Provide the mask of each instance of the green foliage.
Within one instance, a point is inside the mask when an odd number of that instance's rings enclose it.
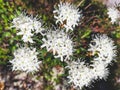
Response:
[[[114,32],[116,37],[116,38],[120,38],[120,27],[117,27],[119,28],[115,28],[118,29]]]
[[[6,2],[2,0],[0,0],[0,22],[1,20],[0,25],[0,64],[6,64],[8,60],[9,60],[13,57],[12,56],[11,57],[12,53],[16,48],[16,44],[15,44],[18,40],[19,39],[17,35],[16,37],[16,30],[10,28],[11,26],[11,22],[14,17],[15,17],[15,13],[17,12],[16,9],[19,10],[20,8],[15,6],[13,2]]]

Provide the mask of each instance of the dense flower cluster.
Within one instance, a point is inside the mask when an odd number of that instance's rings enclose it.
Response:
[[[93,80],[101,79],[105,79],[105,81],[108,75],[109,75],[109,71],[107,67],[108,66],[98,61],[94,61],[92,65],[91,64],[92,68],[91,70],[90,68],[91,75],[93,75]],[[91,81],[92,81],[92,80],[91,79]]]
[[[100,79],[104,79],[102,78],[106,79],[109,73],[107,68],[101,63],[97,61],[93,61],[95,62],[90,66],[93,68],[89,68],[91,67],[84,64],[86,63],[80,61],[79,58],[77,61],[73,61],[69,64],[68,64],[67,68],[69,69],[69,76],[66,77],[70,80],[69,81],[68,83],[72,83],[74,84],[74,88],[78,88],[82,89],[85,85],[86,87],[90,86],[91,83],[95,81],[94,80]]]
[[[95,35],[95,39],[94,37],[89,46],[91,47],[87,50],[90,51],[91,51],[93,55],[97,54],[98,57],[95,57],[94,60],[101,61],[104,63],[102,64],[107,64],[111,63],[111,62],[116,55],[116,45],[115,47],[113,40],[112,42],[111,37],[110,39],[107,35],[103,34],[104,35]]]
[[[113,23],[117,22],[120,18],[120,11],[113,7],[114,8],[108,8],[108,12],[107,13],[110,18],[111,18],[111,22]]]
[[[109,17],[110,19],[111,17],[111,21],[113,25],[116,21],[118,24],[120,17],[120,12],[118,8],[120,7],[120,0],[104,0],[104,3],[107,7],[108,12],[107,13]]]
[[[28,73],[30,72],[34,73],[32,72],[38,71],[39,67],[39,64],[42,62],[38,61],[37,55],[39,54],[36,52],[36,48],[33,48],[31,49],[27,47],[20,47],[22,48],[18,48],[14,53],[14,59],[9,62],[13,65],[12,70],[14,71],[19,70],[20,71],[24,71]]]
[[[97,53],[97,57],[94,58],[93,64],[89,66],[85,65],[85,63],[80,61],[79,58],[77,61],[73,61],[69,64],[68,64],[67,68],[69,68],[69,76],[66,78],[69,78],[69,83],[73,83],[75,88],[80,88],[80,89],[84,86],[88,86],[93,82],[95,81],[93,80],[102,79],[106,79],[109,73],[108,69],[107,68],[107,67],[111,62],[116,55],[116,46],[114,46],[113,41],[108,37],[104,34],[103,35],[99,35],[95,36],[95,37],[90,44],[90,49],[89,47],[88,51],[91,51],[93,55],[96,55]]]
[[[42,31],[45,30],[42,26],[42,23],[36,18],[38,17],[33,18],[32,16],[28,16],[24,13],[21,13],[18,17],[14,18],[12,22],[13,26],[12,27],[16,28],[17,32],[17,35],[22,35],[22,40],[25,42],[30,42],[28,46],[29,46],[33,43],[33,39],[32,38],[35,34],[39,33],[42,34],[42,38],[41,42],[38,46],[40,45],[42,51],[42,48],[46,48],[47,52],[52,52],[55,59],[56,58],[60,58],[61,62],[65,61],[67,65],[66,68],[69,69],[67,78],[70,79],[68,83],[72,83],[74,86],[74,88],[78,88],[81,89],[85,86],[86,87],[90,86],[91,83],[98,79],[106,79],[109,73],[108,69],[108,65],[112,62],[116,55],[116,47],[113,42],[111,38],[104,34],[98,34],[93,37],[92,40],[89,45],[88,52],[91,52],[91,55],[94,56],[92,61],[90,65],[89,64],[85,64],[85,61],[81,61],[80,59],[76,60],[72,60],[71,56],[73,56],[74,49],[74,45],[72,40],[69,35],[69,30],[73,31],[73,30],[78,24],[82,15],[78,8],[73,5],[73,4],[65,2],[65,3],[60,2],[53,12],[54,13],[54,17],[56,20],[56,24],[59,23],[61,27],[55,27],[55,29],[51,29],[47,31],[43,35]],[[23,71],[28,73],[38,71],[40,62],[42,61],[38,61],[37,55],[36,48],[20,47],[14,53],[14,59],[9,62],[13,65],[13,71],[20,70],[18,71]],[[108,4],[107,6],[108,10],[108,14],[111,19],[111,22],[114,23],[120,18],[120,14],[119,10],[115,7],[115,2],[118,5],[119,0],[115,0],[114,4],[111,8]],[[52,78],[51,79],[53,85],[57,85],[57,83],[54,83],[55,79],[60,75],[62,75],[65,71],[63,67],[55,67],[51,70],[54,72],[50,73]],[[60,86],[59,83],[58,86],[54,89],[60,89],[61,84]],[[111,6],[111,0],[108,0]],[[41,57],[44,59],[45,56]],[[60,28],[63,26],[65,28]]]
[[[33,18],[32,16],[28,16],[24,13],[21,13],[18,17],[14,18],[12,22],[13,24],[12,28],[13,27],[17,28],[15,29],[18,30],[17,35],[22,35],[22,39],[24,42],[28,42],[33,43],[33,42],[32,38],[35,33],[41,33],[41,35],[43,30],[44,30],[42,27],[42,23],[36,18],[38,17]]]
[[[84,62],[80,62],[79,58],[77,61],[73,61],[69,63],[67,67],[69,69],[69,73],[68,71],[69,75],[67,77],[69,80],[68,84],[69,83],[73,83],[74,84],[74,88],[75,88],[79,87],[80,89],[84,86],[86,86],[90,85],[90,81],[92,80],[91,76],[92,77],[90,73],[91,73],[89,68],[86,66]]]
[[[66,2],[67,3],[63,3],[61,1],[59,5],[58,3],[58,8],[57,8],[52,12],[55,13],[54,18],[56,19],[56,23],[58,23],[58,22],[63,25],[66,29],[66,31],[70,30],[74,30],[73,29],[77,24],[78,26],[78,22],[79,22],[82,15],[81,15],[79,11],[75,6],[71,4]]]
[[[43,43],[44,44],[40,47],[44,48],[42,47],[46,47],[47,51],[52,51],[55,58],[60,58],[61,60],[61,61],[69,59],[72,54],[73,56],[73,43],[69,36],[64,32],[61,30],[62,31],[58,30],[57,30],[55,31],[50,31],[46,34],[46,38],[44,38],[42,39]]]
[[[120,0],[104,0],[104,4],[108,5],[106,6],[109,7],[113,7],[120,6]]]

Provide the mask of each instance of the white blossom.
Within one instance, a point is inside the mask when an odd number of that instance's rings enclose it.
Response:
[[[109,74],[109,70],[108,69],[106,64],[105,66],[105,64],[98,61],[93,61],[93,62],[92,66],[91,64],[92,68],[90,71],[92,75],[93,73],[94,77],[93,79],[95,80],[100,79],[105,79],[106,81],[106,77],[107,78]]]
[[[111,21],[114,25],[115,22],[119,23],[120,17],[120,10],[119,12],[120,4],[120,0],[104,0],[103,2],[107,7],[108,12],[107,13],[109,17],[110,19],[111,17]]]
[[[55,31],[50,31],[47,33],[46,34],[46,39],[45,37],[42,39],[43,43],[44,44],[40,47],[44,48],[42,47],[46,47],[46,48],[48,52],[51,51],[52,51],[55,58],[60,58],[61,60],[61,61],[69,59],[72,54],[73,56],[73,43],[69,36],[61,30],[57,30]]]
[[[82,16],[78,8],[75,6],[71,4],[66,2],[67,3],[62,3],[61,1],[59,5],[58,3],[58,7],[54,9],[56,10],[53,11],[54,15],[55,20],[56,18],[56,23],[60,23],[61,24],[66,28],[66,32],[70,31],[68,30],[74,30],[72,29],[76,27],[74,26],[77,26],[79,21],[80,21],[81,16]]]
[[[9,63],[11,63],[13,67],[12,68],[13,71],[18,71],[16,70],[21,71],[23,71],[28,73],[30,72],[34,73],[32,72],[38,71],[39,67],[39,65],[41,62],[42,61],[38,61],[37,55],[39,54],[36,52],[36,48],[31,48],[31,49],[27,47],[21,47],[17,49],[14,53],[14,59],[9,61],[11,62]]]
[[[102,62],[107,65],[111,63],[111,62],[114,58],[116,55],[116,46],[114,44],[113,40],[106,35],[105,34],[101,35],[97,34],[99,35],[95,35],[95,39],[94,37],[89,45],[90,46],[88,50],[88,51],[92,52],[93,55],[97,54],[97,56],[93,59],[101,62]]]
[[[109,73],[107,68],[108,67],[104,66],[104,64],[97,61],[93,61],[95,62],[91,65],[90,66],[86,65],[85,66],[85,62],[81,61],[78,59],[77,61],[73,61],[68,63],[68,66],[65,67],[69,69],[68,74],[70,74],[66,77],[70,80],[69,81],[68,83],[72,83],[74,88],[77,88],[82,89],[84,87],[89,87],[92,83],[93,82],[96,80],[101,79],[106,79]]]
[[[116,46],[115,46],[113,41],[108,36],[104,34],[103,35],[97,34],[99,35],[95,35],[95,39],[94,37],[89,45],[90,46],[88,50],[88,51],[92,52],[92,54],[94,57],[92,62],[93,63],[89,65],[85,65],[85,63],[80,61],[79,59],[76,61],[68,62],[68,66],[66,67],[70,70],[68,72],[69,74],[67,78],[69,79],[69,83],[73,83],[73,84],[75,88],[79,88],[81,89],[85,86],[87,87],[93,82],[96,80],[101,79],[106,79],[109,74],[108,68],[107,66],[112,62],[116,55]]]
[[[108,7],[116,7],[120,6],[120,0],[103,0],[103,3]]]
[[[68,71],[69,75],[67,77],[69,80],[68,84],[69,83],[73,83],[74,84],[74,88],[80,88],[80,89],[84,86],[88,86],[89,85],[91,80],[92,80],[92,77],[90,73],[90,69],[83,63],[85,62],[80,62],[79,60],[77,61],[73,61],[68,64],[67,68],[69,68],[69,73]]]
[[[120,11],[117,9],[113,7],[114,8],[108,8],[108,12],[107,13],[109,17],[110,19],[111,17],[111,22],[114,24],[116,22],[120,19]]]
[[[29,16],[24,13],[21,13],[21,14],[17,16],[17,17],[13,19],[12,24],[13,24],[12,27],[16,28],[17,32],[17,35],[22,35],[22,39],[24,42],[28,42],[33,43],[33,42],[32,38],[35,33],[41,33],[43,36],[42,30],[43,32],[44,28],[42,28],[42,22],[41,21],[36,18],[38,17],[34,17],[33,19],[33,16]]]

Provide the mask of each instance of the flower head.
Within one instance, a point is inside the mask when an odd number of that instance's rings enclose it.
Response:
[[[119,18],[120,20],[120,11],[113,7],[114,8],[108,8],[108,12],[107,13],[109,17],[110,19],[111,17],[111,22],[114,23],[118,21]]]
[[[54,8],[56,9],[52,12],[55,14],[54,17],[56,20],[57,18],[56,23],[60,22],[58,23],[62,24],[66,29],[66,33],[68,30],[73,30],[73,29],[77,24],[78,26],[78,22],[80,21],[81,16],[82,16],[77,8],[76,6],[75,8],[75,6],[71,4],[66,2],[67,3],[62,3],[61,1],[59,5],[58,3],[58,8]]]
[[[116,7],[120,6],[120,0],[104,0],[104,2],[102,2],[106,5],[108,6],[106,7]]]
[[[91,54],[96,57],[93,58],[93,59],[92,63],[94,63],[89,65],[85,65],[85,63],[80,61],[79,58],[77,61],[73,61],[67,64],[69,65],[67,67],[69,70],[68,74],[69,73],[68,77],[69,79],[69,83],[73,83],[75,88],[77,88],[77,87],[81,89],[82,88],[85,86],[87,86],[87,87],[93,82],[98,79],[106,79],[109,74],[108,67],[107,69],[108,64],[110,64],[112,60],[113,60],[116,55],[116,46],[115,46],[113,41],[106,35],[105,34],[101,35],[97,34],[99,35],[95,35],[95,39],[94,37],[90,44],[90,48],[87,50],[93,53]]]
[[[91,73],[89,68],[86,66],[84,62],[80,62],[79,58],[78,61],[73,61],[69,63],[67,67],[69,69],[69,73],[68,71],[69,75],[67,77],[69,80],[68,84],[69,83],[73,83],[74,84],[74,88],[80,88],[80,89],[84,87],[82,86],[89,86],[90,84],[91,79],[92,81],[92,76],[90,75],[93,75],[89,73]]]
[[[13,65],[12,70],[14,71],[19,70],[20,71],[24,71],[28,73],[30,72],[34,73],[32,72],[38,71],[39,65],[41,62],[39,62],[37,57],[38,53],[37,53],[35,48],[29,49],[31,48],[26,47],[22,47],[18,49],[14,52],[14,59],[9,62]]]
[[[98,79],[102,79],[106,80],[106,78],[107,78],[109,74],[109,70],[108,69],[106,64],[105,66],[105,64],[98,61],[93,61],[93,65],[92,63],[91,67],[92,65],[92,69],[90,69],[91,74],[93,74],[94,78],[92,79],[96,80]]]
[[[28,42],[33,43],[32,36],[36,33],[41,33],[41,35],[43,30],[44,30],[42,27],[42,23],[36,18],[38,17],[33,18],[32,16],[29,16],[24,13],[21,13],[18,17],[14,18],[12,22],[13,26],[11,26],[16,28],[17,31],[18,29],[17,35],[23,35],[22,39],[24,42]]]
[[[96,55],[98,56],[93,59],[101,62],[102,62],[107,65],[110,63],[111,63],[111,62],[116,55],[116,45],[115,47],[113,40],[112,42],[111,37],[110,39],[107,35],[103,34],[104,35],[95,35],[95,39],[94,37],[90,44],[89,46],[90,46],[88,50],[88,51],[92,52],[93,55],[98,54]]]
[[[61,60],[62,61],[70,58],[70,57],[73,53],[73,42],[72,41],[67,34],[62,31],[58,30],[54,31],[50,31],[46,34],[46,38],[44,38],[42,39],[43,43],[44,44],[40,47],[44,48],[42,47],[46,47],[47,51],[52,51],[55,58],[60,58]]]
[[[89,66],[85,65],[85,63],[80,61],[79,58],[77,61],[73,61],[67,64],[69,65],[65,67],[69,69],[68,73],[70,74],[66,77],[70,80],[69,81],[68,83],[72,83],[74,86],[74,88],[78,88],[82,89],[85,85],[85,87],[89,87],[93,81],[94,82],[95,80],[102,79],[106,79],[109,73],[107,68],[106,68],[104,64],[97,61],[93,61],[95,62],[93,64]]]

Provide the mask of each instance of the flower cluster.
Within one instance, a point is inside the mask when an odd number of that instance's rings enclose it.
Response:
[[[109,76],[109,71],[107,67],[108,66],[98,61],[94,61],[92,65],[91,64],[92,68],[91,70],[90,68],[91,75],[93,75],[93,80],[101,79],[105,79],[106,81],[108,74]],[[91,81],[92,83],[92,80]]]
[[[120,0],[104,0],[104,4],[108,5],[106,6],[109,7],[113,7],[120,6]]]
[[[78,26],[78,22],[79,22],[82,15],[81,15],[79,11],[75,6],[71,4],[66,2],[67,3],[63,3],[61,1],[59,5],[58,3],[58,8],[57,8],[52,12],[55,13],[54,18],[57,19],[56,22],[57,24],[59,22],[61,24],[66,28],[66,32],[70,31],[68,30],[73,30],[73,29],[77,24]]]
[[[111,21],[113,24],[118,21],[119,18],[120,20],[120,11],[113,7],[114,8],[108,8],[108,12],[106,13],[110,16],[108,17],[111,18]]]
[[[88,51],[92,52],[93,55],[97,54],[98,57],[96,57],[93,59],[101,62],[103,62],[103,64],[107,64],[111,63],[111,62],[116,55],[116,45],[115,47],[113,40],[112,42],[111,37],[110,39],[107,35],[103,34],[104,35],[95,35],[95,39],[94,37],[90,44],[89,46],[90,46],[88,50]]]
[[[111,62],[116,55],[116,46],[114,46],[113,41],[108,37],[104,34],[103,35],[99,35],[95,36],[95,37],[90,44],[90,49],[89,47],[88,51],[91,51],[93,55],[96,55],[97,52],[97,57],[94,58],[93,64],[89,66],[85,65],[85,63],[80,61],[79,58],[77,61],[73,61],[69,64],[68,64],[67,68],[69,68],[69,76],[67,78],[69,79],[69,83],[73,83],[75,88],[80,88],[80,89],[84,87],[85,86],[87,87],[88,86],[93,82],[95,81],[93,80],[102,79],[106,79],[109,73],[108,69],[107,68],[107,67]]]
[[[32,16],[28,16],[24,13],[21,13],[18,17],[14,18],[12,22],[13,26],[11,26],[16,28],[17,31],[18,29],[17,35],[22,35],[22,39],[24,42],[28,42],[33,43],[33,42],[32,38],[35,33],[41,33],[41,35],[43,30],[44,30],[42,27],[42,23],[36,18],[38,17],[33,18]]]
[[[90,82],[92,78],[90,77],[92,77],[90,73],[91,73],[89,67],[88,69],[84,62],[80,62],[79,58],[77,61],[74,61],[70,62],[66,68],[70,69],[69,70],[68,74],[69,73],[70,74],[66,77],[70,80],[69,81],[68,83],[73,83],[74,84],[74,88],[80,88],[80,90],[83,86],[87,86],[90,85]]]
[[[92,64],[88,65],[83,61],[79,59],[75,61],[76,60],[71,60],[71,56],[73,56],[74,49],[74,45],[72,40],[69,35],[69,30],[73,31],[73,30],[78,24],[82,15],[78,8],[73,5],[69,3],[64,3],[60,2],[53,12],[54,13],[54,17],[56,20],[56,24],[59,23],[61,27],[55,27],[55,29],[50,29],[43,35],[42,31],[45,30],[42,26],[42,23],[36,18],[38,17],[33,18],[32,16],[28,16],[24,13],[20,14],[17,18],[14,18],[12,22],[14,27],[18,30],[17,35],[22,35],[22,40],[25,42],[29,42],[30,46],[33,42],[32,38],[34,34],[38,33],[42,34],[42,41],[40,44],[41,49],[46,47],[47,52],[52,52],[55,59],[56,58],[60,58],[61,62],[65,61],[68,65],[65,67],[69,69],[67,78],[69,79],[69,83],[73,84],[75,88],[79,88],[81,89],[85,86],[90,86],[91,83],[98,79],[106,79],[109,73],[107,66],[111,63],[116,55],[116,47],[113,42],[107,35],[103,34],[104,35],[100,34],[95,35],[89,45],[88,52],[91,52],[93,57]],[[36,48],[21,47],[14,52],[14,59],[9,62],[13,65],[13,71],[19,70],[20,71],[24,71],[28,73],[38,71],[40,62],[42,61],[38,61],[37,55]],[[116,22],[120,17],[120,13],[117,9],[116,7],[109,7],[108,10],[108,14],[111,19],[112,23]],[[64,73],[64,68],[60,67],[54,68],[53,67],[53,72],[51,75],[51,80],[54,85],[57,85],[57,83],[53,83],[56,78],[60,75]],[[60,84],[57,88],[56,89],[60,88]],[[65,28],[61,28],[62,25]]]
[[[36,52],[36,48],[33,48],[31,49],[27,47],[20,47],[22,48],[18,48],[14,53],[14,59],[9,62],[13,65],[12,70],[14,71],[19,70],[20,71],[24,71],[28,73],[30,72],[34,73],[32,72],[38,71],[39,67],[39,64],[42,62],[39,62],[37,57],[38,53]]]
[[[69,81],[68,83],[73,83],[74,87],[74,88],[78,88],[82,89],[85,85],[87,87],[91,85],[92,82],[94,82],[94,80],[100,79],[104,79],[102,78],[106,79],[109,73],[107,68],[102,64],[97,61],[93,61],[95,62],[90,66],[85,65],[85,63],[80,61],[79,58],[77,61],[73,61],[69,64],[68,64],[67,68],[69,69],[69,76],[66,77],[70,80]],[[90,68],[91,67],[93,68]]]
[[[109,18],[111,18],[111,21],[113,25],[116,21],[117,23],[120,18],[120,11],[118,9],[120,6],[120,0],[109,0],[105,2],[106,5],[108,10],[107,15],[108,13]]]
[[[61,60],[61,61],[69,59],[72,54],[73,56],[73,43],[69,36],[64,32],[62,31],[64,30],[59,31],[61,30],[51,31],[51,30],[46,34],[46,38],[44,38],[42,39],[43,43],[44,44],[40,47],[44,48],[42,47],[46,47],[47,51],[52,51],[54,56],[56,57],[54,58],[60,58]]]

